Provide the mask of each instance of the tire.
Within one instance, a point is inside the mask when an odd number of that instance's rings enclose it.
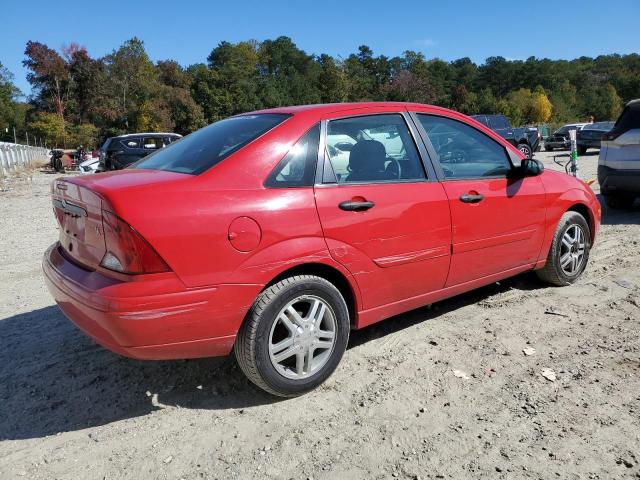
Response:
[[[545,146],[545,150],[548,152],[550,152],[554,150],[554,148],[550,146]]]
[[[296,397],[312,390],[329,378],[341,360],[348,342],[350,327],[348,308],[342,295],[334,285],[320,277],[309,275],[299,275],[286,278],[264,290],[256,299],[237,335],[234,351],[239,366],[250,381],[270,394],[285,397]],[[318,323],[311,321],[314,304],[320,305],[317,310],[323,314]],[[300,374],[298,368],[298,359],[301,354],[304,359],[304,367],[307,371]],[[318,361],[316,367],[307,368],[309,353]],[[324,344],[332,341],[332,347],[313,347],[314,342]],[[286,341],[292,344],[280,350],[272,348]],[[298,313],[297,318],[290,314],[289,305]],[[282,356],[290,354],[278,363],[274,356]],[[326,340],[333,325],[333,339]],[[289,354],[291,350],[301,349],[300,353]],[[308,303],[309,307],[307,311],[302,310]]]
[[[608,194],[604,195],[604,199],[607,206],[613,209],[628,209],[632,207],[636,198],[632,195],[618,194],[616,195]]]
[[[548,254],[546,263],[544,267],[536,272],[540,279],[553,285],[560,286],[570,285],[577,280],[585,269],[588,262],[591,245],[591,235],[589,226],[587,220],[577,212],[569,211],[564,213],[559,222]],[[571,238],[576,236],[572,234],[579,228],[582,233],[583,252],[579,262],[575,264],[571,263],[564,268],[561,264],[566,258],[568,252],[571,256],[578,255],[579,250],[578,248],[574,254],[572,249],[578,247],[575,243],[570,248],[563,241],[567,233]],[[571,269],[575,267],[573,271],[567,271],[567,269]]]
[[[578,146],[577,149],[578,156],[579,155],[585,155],[587,151],[587,149],[586,147],[582,147]]]
[[[518,150],[519,150],[530,160],[533,156],[533,152],[531,148],[528,144],[524,143],[521,143],[517,145]]]

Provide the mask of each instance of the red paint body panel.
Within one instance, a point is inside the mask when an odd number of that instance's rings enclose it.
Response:
[[[263,287],[291,268],[314,264],[331,270],[345,279],[354,299],[354,327],[359,328],[400,313],[530,269],[543,266],[559,218],[567,210],[577,205],[588,210],[594,238],[600,222],[600,207],[592,191],[577,179],[553,172],[520,180],[494,179],[360,184],[289,188],[264,188],[264,181],[293,144],[314,125],[326,119],[363,114],[408,111],[444,115],[470,124],[517,154],[517,150],[492,131],[465,116],[442,108],[415,104],[365,103],[286,107],[269,111],[292,114],[286,121],[200,175],[134,169],[55,180],[52,198],[66,206],[55,210],[61,225],[60,242],[47,250],[43,263],[46,283],[60,308],[76,325],[102,345],[121,354],[142,359],[188,358],[229,354],[246,313]],[[127,276],[99,266],[106,249],[100,211],[112,211],[144,238],[170,268],[170,272]],[[358,196],[376,202],[373,209],[361,212],[339,210],[338,203]],[[479,204],[460,204],[459,196],[472,190],[483,194],[486,200]],[[87,213],[73,216],[78,207]]]
[[[546,203],[544,185],[539,177],[529,177],[513,181],[505,178],[474,180],[459,180],[443,182],[451,207],[453,242],[452,264],[446,286],[452,286],[535,262],[538,257],[544,234],[545,209]],[[475,192],[484,195],[484,200],[478,204],[460,202],[460,195]]]
[[[332,257],[343,265],[354,277],[360,288],[367,293],[362,307],[366,309],[443,288],[449,270],[451,231],[448,201],[441,184],[437,182],[420,182],[416,183],[325,186],[316,188],[316,201],[326,240]],[[375,203],[375,208],[362,212],[344,211],[338,208],[338,203],[358,196],[362,197]]]

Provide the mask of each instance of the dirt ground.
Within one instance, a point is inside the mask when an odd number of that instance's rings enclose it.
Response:
[[[58,237],[48,195],[52,176],[40,172],[2,185],[0,208],[0,479],[191,479],[238,478],[349,479],[372,478],[518,478],[606,479],[640,477],[640,207],[628,213],[604,210],[603,225],[585,274],[574,286],[550,289],[529,273],[404,315],[352,334],[349,348],[338,370],[322,388],[298,399],[280,400],[264,394],[246,381],[232,358],[144,363],[119,357],[94,344],[62,316],[44,287],[40,267],[41,254]],[[597,151],[580,158],[582,179],[595,177]],[[549,168],[557,168],[548,153],[537,153]],[[554,382],[541,375],[546,368],[556,373]],[[531,356],[523,353],[528,347],[536,350]]]

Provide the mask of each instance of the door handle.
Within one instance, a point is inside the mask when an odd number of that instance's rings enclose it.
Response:
[[[339,208],[346,211],[365,211],[375,206],[375,203],[371,201],[361,201],[347,200],[349,201],[344,201],[339,204]]]
[[[468,193],[460,196],[460,201],[464,202],[465,203],[477,203],[481,202],[484,198],[484,195],[477,193]]]

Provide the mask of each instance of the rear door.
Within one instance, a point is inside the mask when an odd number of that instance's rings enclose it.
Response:
[[[464,122],[447,117],[417,113],[416,118],[432,155],[437,161],[442,171],[443,185],[449,199],[452,221],[452,252],[451,266],[446,286],[456,285],[533,263],[537,260],[543,239],[545,220],[545,192],[540,176],[515,179],[507,177],[513,167],[504,146],[489,136]]]
[[[405,115],[394,109],[381,107],[375,114],[362,115],[362,110],[353,112],[352,117],[342,112],[325,119],[320,165],[322,181],[315,186],[316,203],[326,241],[331,255],[354,275],[360,288],[366,310],[441,289],[444,285],[449,266],[451,232],[449,208],[445,192],[429,165],[422,162],[415,138]]]

